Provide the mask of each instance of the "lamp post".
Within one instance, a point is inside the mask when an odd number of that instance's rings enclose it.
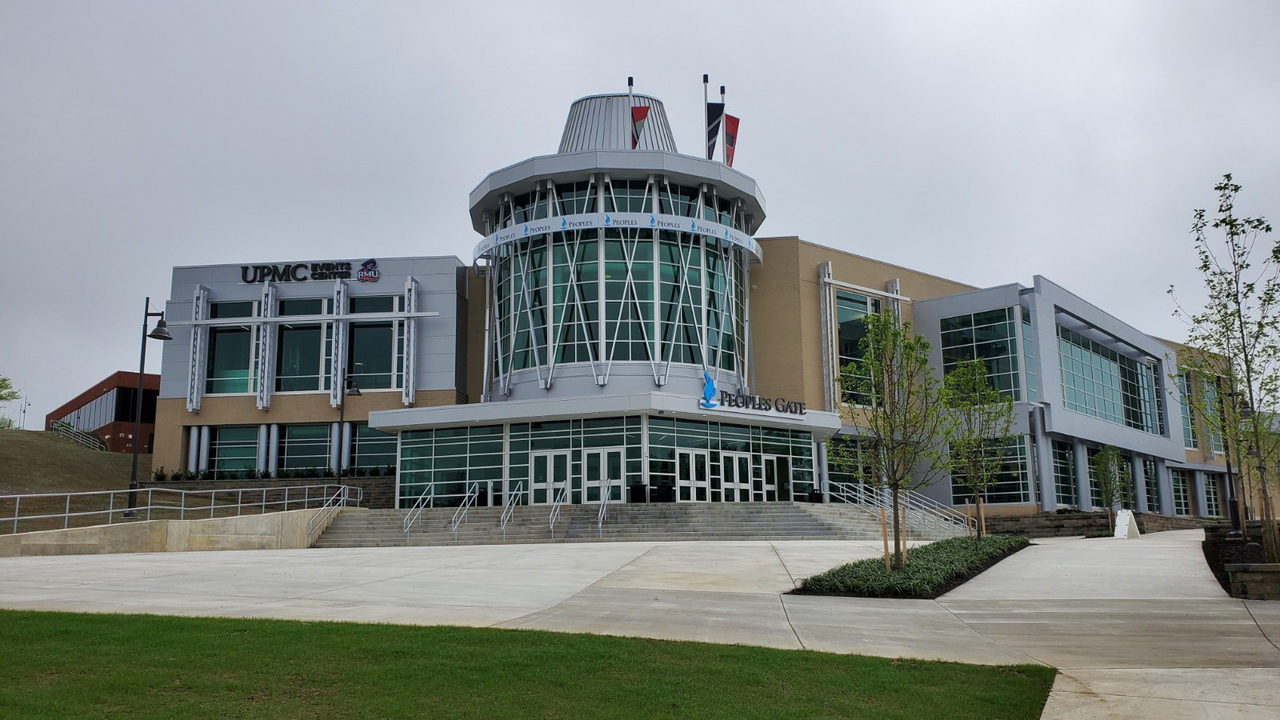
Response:
[[[131,517],[136,514],[136,492],[138,488],[137,474],[143,400],[143,378],[145,370],[146,342],[148,338],[166,341],[173,339],[166,325],[163,312],[152,312],[148,296],[144,303],[144,316],[142,324],[142,332],[137,390],[135,401],[135,416],[132,449],[132,463],[129,487],[128,508],[125,515]],[[148,332],[148,324],[151,317],[159,317],[154,329]]]
[[[343,382],[344,391],[341,396],[339,408],[338,444],[337,461],[334,469],[335,477],[341,478],[342,472],[342,455],[345,448],[344,437],[344,428],[346,396],[357,397],[362,395],[355,380],[349,375],[344,375]]]

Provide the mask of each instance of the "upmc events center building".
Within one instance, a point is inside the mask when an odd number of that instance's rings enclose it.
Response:
[[[336,471],[364,476],[394,470],[395,497],[402,508],[431,492],[435,505],[459,504],[472,491],[482,504],[610,502],[749,502],[833,500],[833,489],[856,480],[827,466],[827,447],[861,432],[840,409],[839,369],[854,358],[867,313],[897,311],[930,341],[939,375],[964,358],[983,358],[993,384],[1016,399],[1017,437],[1005,446],[1005,476],[988,497],[993,512],[1031,512],[1097,504],[1088,459],[1103,445],[1117,446],[1131,461],[1138,511],[1210,516],[1226,514],[1221,450],[1182,403],[1182,392],[1207,392],[1199,383],[1176,382],[1176,346],[1153,339],[1041,276],[1028,285],[978,288],[789,237],[756,238],[766,206],[755,180],[719,162],[678,153],[661,102],[646,96],[602,95],[574,102],[557,153],[528,159],[490,174],[470,193],[471,220],[480,238],[470,265],[454,257],[357,258],[175,268],[166,314],[176,342],[165,343],[153,465],[218,478],[313,477]],[[923,491],[943,503],[964,503],[965,492],[945,479]],[[633,145],[632,105],[649,106],[649,119]]]

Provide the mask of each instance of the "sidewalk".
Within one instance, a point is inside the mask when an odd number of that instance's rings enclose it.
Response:
[[[784,595],[801,578],[854,558],[878,556],[880,543],[833,541],[573,544],[188,553],[0,558],[0,607],[47,610],[126,612],[532,628],[996,664],[1042,662],[1061,669],[1044,718],[1212,718],[1280,714],[1280,604],[1232,600],[1221,591],[1199,556],[1200,531],[1176,531],[1130,540],[1049,540],[1021,552],[935,602]]]

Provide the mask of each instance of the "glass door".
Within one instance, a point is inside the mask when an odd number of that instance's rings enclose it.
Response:
[[[766,455],[762,457],[763,469],[762,482],[757,485],[756,499],[762,501],[791,500],[789,464],[789,458],[781,456]]]
[[[710,488],[709,454],[705,451],[678,450],[677,455],[677,476],[676,481],[677,501],[684,502],[705,502],[709,500]]]
[[[745,502],[751,500],[751,460],[750,455],[742,453],[721,453],[721,467],[723,500],[727,502]]]
[[[586,503],[599,503],[602,499],[602,489],[607,489],[610,502],[625,502],[624,473],[624,450],[620,448],[583,450],[584,472],[584,481],[579,502]]]
[[[532,465],[530,492],[530,504],[549,504],[554,502],[555,495],[569,485],[570,451],[565,451],[532,453],[531,457]]]

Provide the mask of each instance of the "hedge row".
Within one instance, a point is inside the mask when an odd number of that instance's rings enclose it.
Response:
[[[1030,542],[1026,537],[990,535],[980,540],[965,537],[948,539],[909,549],[906,569],[901,571],[886,571],[883,557],[862,560],[841,566],[803,580],[797,592],[805,593],[867,597],[932,599],[963,583],[1007,556],[1027,546]]]

